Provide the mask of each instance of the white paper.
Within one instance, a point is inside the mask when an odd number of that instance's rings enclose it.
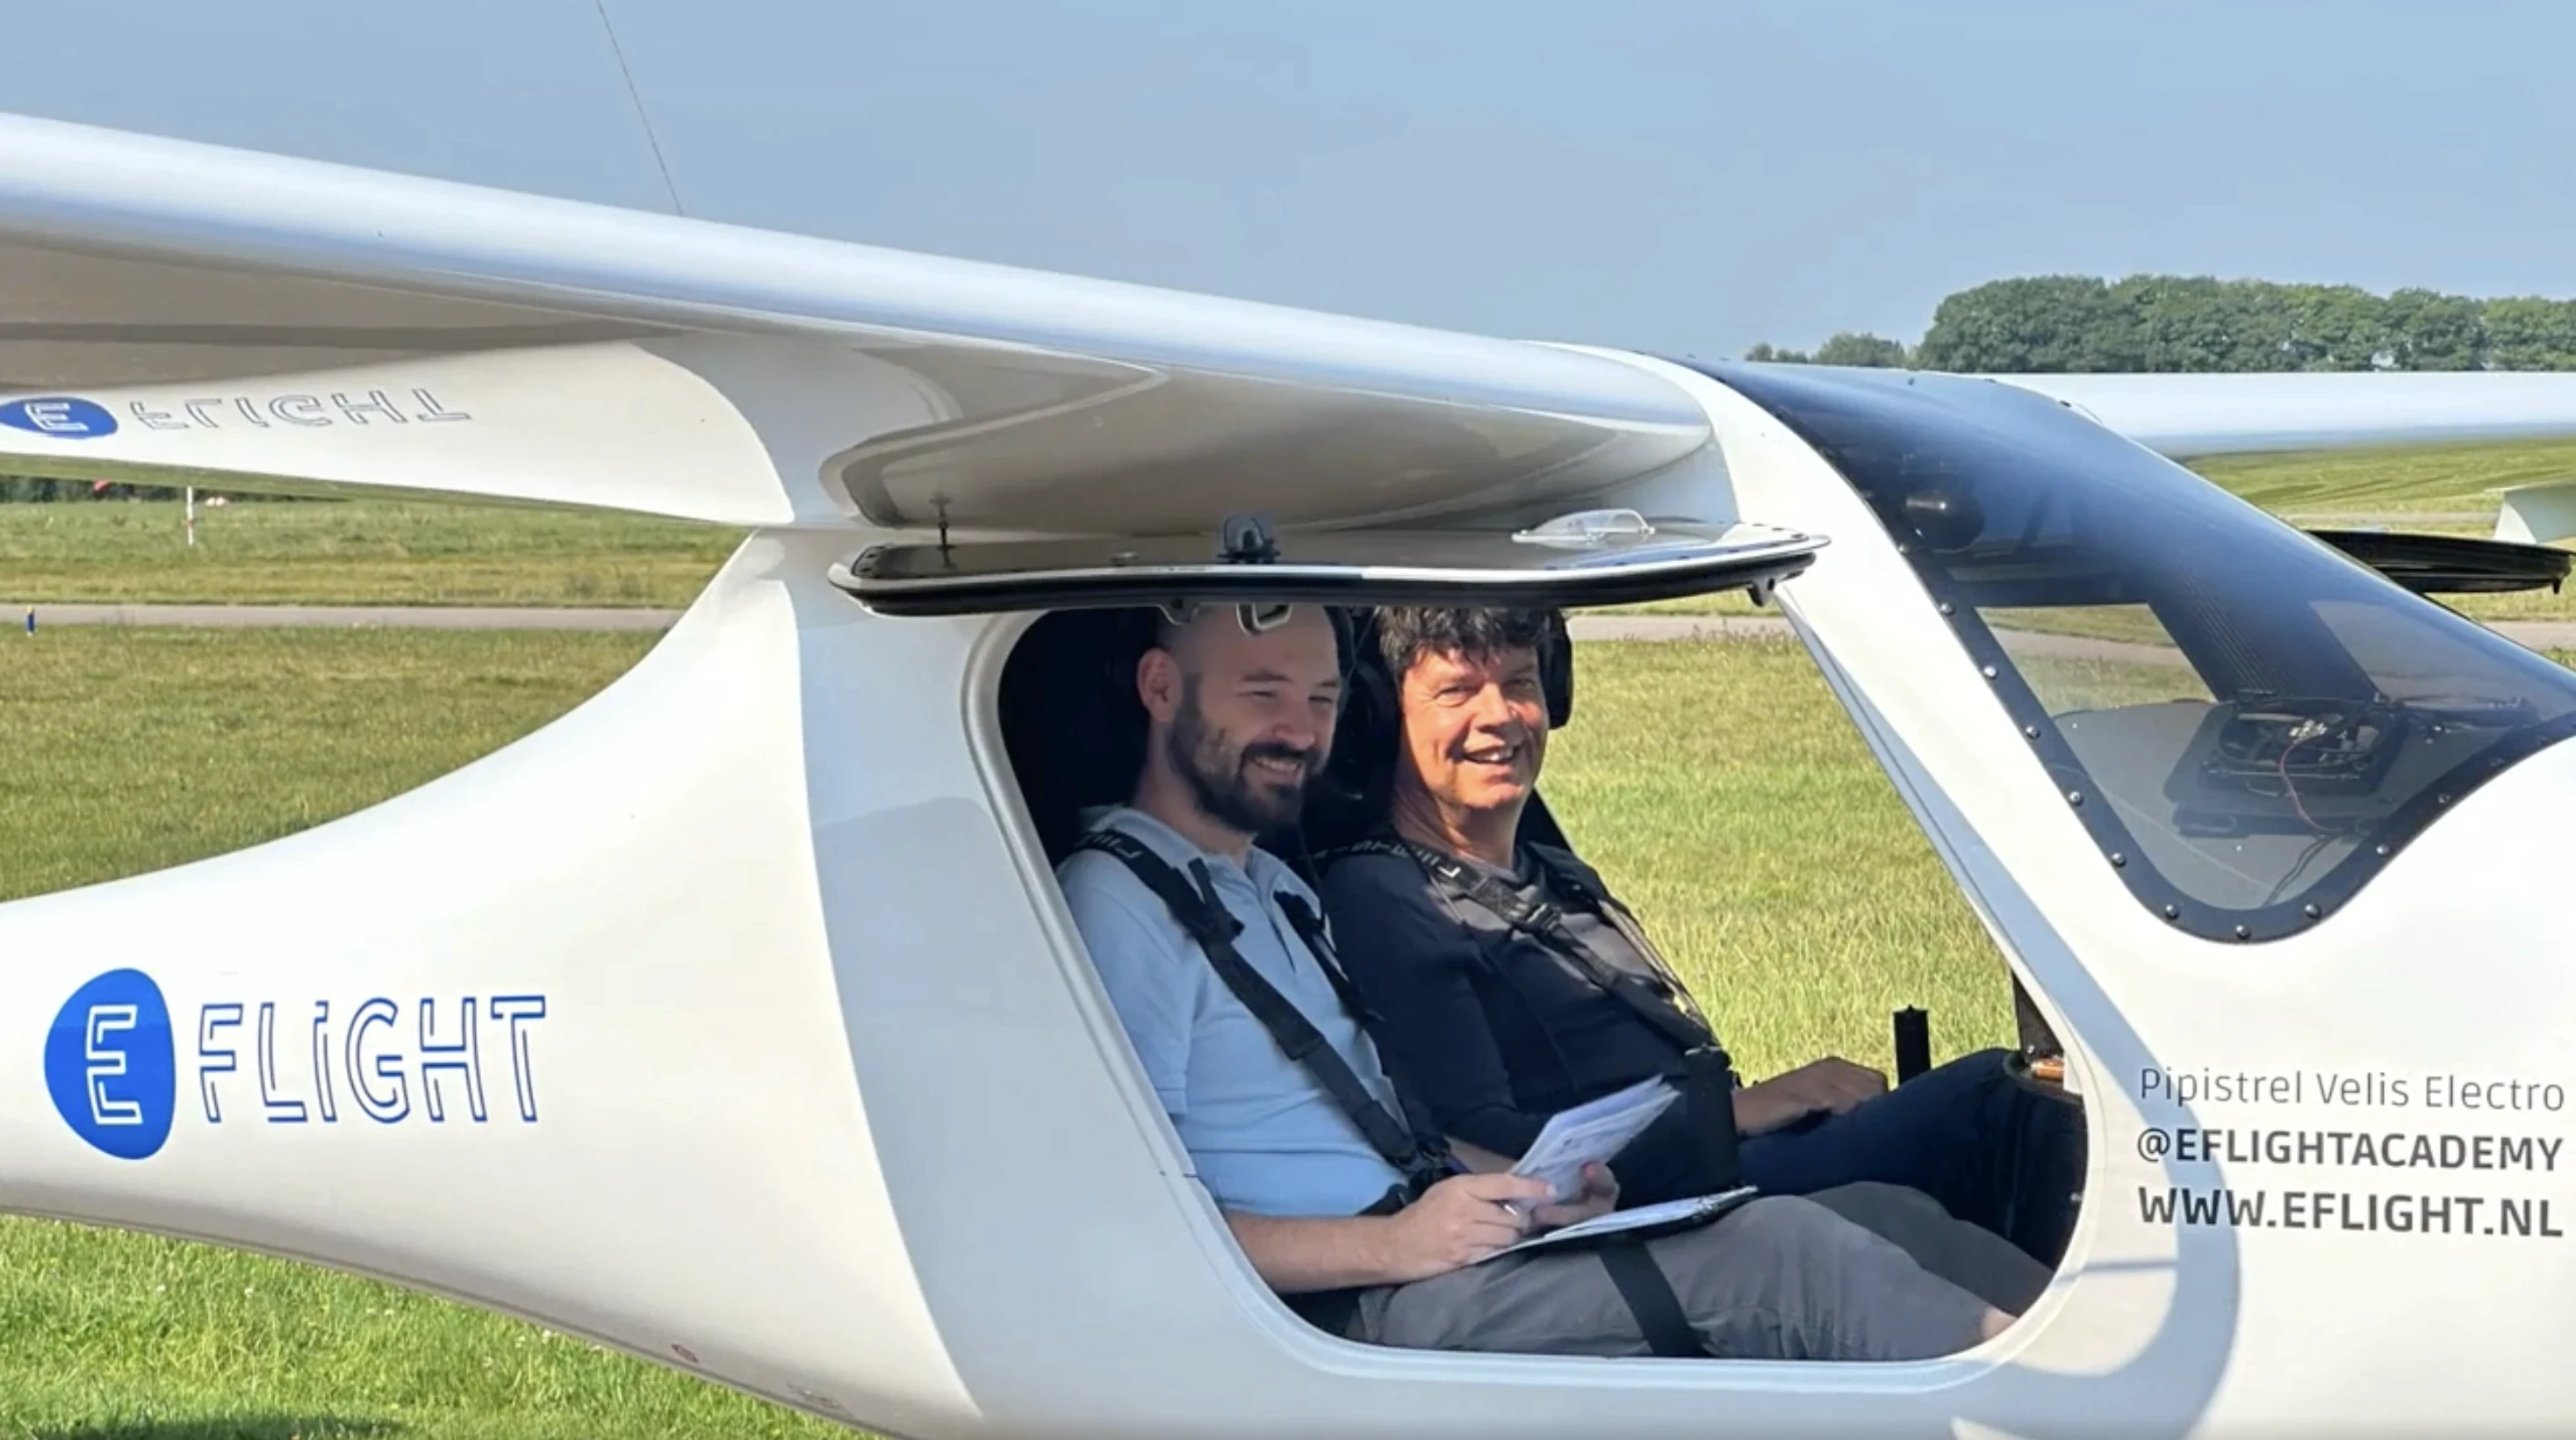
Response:
[[[1567,1203],[1580,1193],[1582,1168],[1591,1163],[1607,1163],[1679,1098],[1679,1093],[1663,1077],[1655,1077],[1553,1116],[1510,1173],[1543,1179],[1552,1186],[1552,1203]]]
[[[1710,1217],[1728,1210],[1757,1193],[1750,1185],[1712,1195],[1686,1198],[1614,1212],[1534,1236],[1482,1258],[1487,1260],[1525,1250],[1684,1219]]]

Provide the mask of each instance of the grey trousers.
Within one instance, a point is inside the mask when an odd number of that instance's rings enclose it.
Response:
[[[1935,1198],[1920,1189],[1876,1182],[1858,1182],[1821,1191],[1806,1197],[1895,1244],[1926,1270],[1975,1294],[2006,1313],[2018,1316],[2027,1310],[2046,1287],[2055,1272],[1995,1232],[1951,1216]]]
[[[1898,1230],[1936,1264],[2005,1293],[2027,1287],[2027,1278],[2001,1281],[1980,1269],[1990,1259],[1935,1221],[1958,1226],[1934,1205],[1930,1217],[1898,1195],[1826,1193],[1812,1197],[1758,1197],[1715,1222],[1646,1242],[1692,1323],[1713,1355],[1733,1358],[1887,1360],[1935,1358],[1979,1344],[1988,1300],[1919,1262],[1897,1241],[1838,1212],[1837,1205]],[[1358,1296],[1353,1338],[1392,1347],[1605,1357],[1649,1354],[1649,1346],[1596,1252],[1578,1248],[1504,1257],[1403,1286],[1371,1288]]]

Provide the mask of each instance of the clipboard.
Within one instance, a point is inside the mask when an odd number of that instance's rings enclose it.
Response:
[[[1646,1238],[1710,1223],[1758,1195],[1757,1187],[1746,1185],[1721,1192],[1616,1211],[1523,1240],[1480,1259],[1478,1265],[1505,1256],[1567,1246],[1624,1235]]]

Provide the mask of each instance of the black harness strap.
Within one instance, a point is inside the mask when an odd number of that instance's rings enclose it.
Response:
[[[1614,1237],[1598,1249],[1598,1257],[1636,1322],[1653,1355],[1670,1358],[1706,1358],[1711,1354],[1687,1316],[1675,1293],[1645,1242]]]
[[[1373,1036],[1381,1032],[1382,1022],[1341,966],[1323,919],[1295,895],[1279,891],[1273,896],[1285,916],[1309,949],[1356,1023]],[[1429,1178],[1434,1181],[1448,1173],[1449,1150],[1445,1138],[1421,1142],[1418,1137],[1440,1137],[1440,1124],[1392,1074],[1388,1084],[1394,1090],[1408,1127],[1443,1169]],[[1414,1186],[1415,1195],[1431,1181]]]
[[[1714,1034],[1689,994],[1643,930],[1607,890],[1583,877],[1572,859],[1535,843],[1527,847],[1556,885],[1585,901],[1643,957],[1656,976],[1651,982],[1608,961],[1571,930],[1557,905],[1531,901],[1486,873],[1427,846],[1397,837],[1362,839],[1334,853],[1391,853],[1411,858],[1438,883],[1579,964],[1599,988],[1630,1007],[1685,1052],[1714,1045]]]
[[[1408,1104],[1404,1121],[1392,1115],[1297,1008],[1243,959],[1232,942],[1242,927],[1215,896],[1213,882],[1201,861],[1190,862],[1198,888],[1194,893],[1176,870],[1140,842],[1115,830],[1097,829],[1084,836],[1077,848],[1099,850],[1120,860],[1162,899],[1177,921],[1195,938],[1221,979],[1270,1034],[1284,1055],[1307,1070],[1351,1118],[1382,1158],[1407,1176],[1408,1188],[1415,1195],[1449,1172],[1446,1145],[1423,1142],[1425,1132],[1406,1122],[1413,1118]],[[1314,926],[1309,945],[1336,990],[1347,998],[1355,994],[1323,940],[1321,924],[1302,905],[1284,906],[1302,937]]]

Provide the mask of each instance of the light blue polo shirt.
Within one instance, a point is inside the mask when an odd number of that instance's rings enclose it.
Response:
[[[1222,1208],[1264,1215],[1325,1217],[1358,1214],[1403,1180],[1307,1070],[1284,1057],[1268,1032],[1222,981],[1197,943],[1125,863],[1106,853],[1077,850],[1058,869],[1059,882],[1105,988],[1202,1181]],[[1131,807],[1085,812],[1086,827],[1109,824],[1149,847],[1189,881],[1189,861],[1203,860],[1222,902],[1244,928],[1234,942],[1243,959],[1304,1015],[1396,1116],[1400,1116],[1375,1048],[1346,1010],[1331,982],[1270,896],[1287,891],[1322,913],[1311,891],[1283,862],[1255,847],[1244,864],[1199,846],[1168,826]]]

